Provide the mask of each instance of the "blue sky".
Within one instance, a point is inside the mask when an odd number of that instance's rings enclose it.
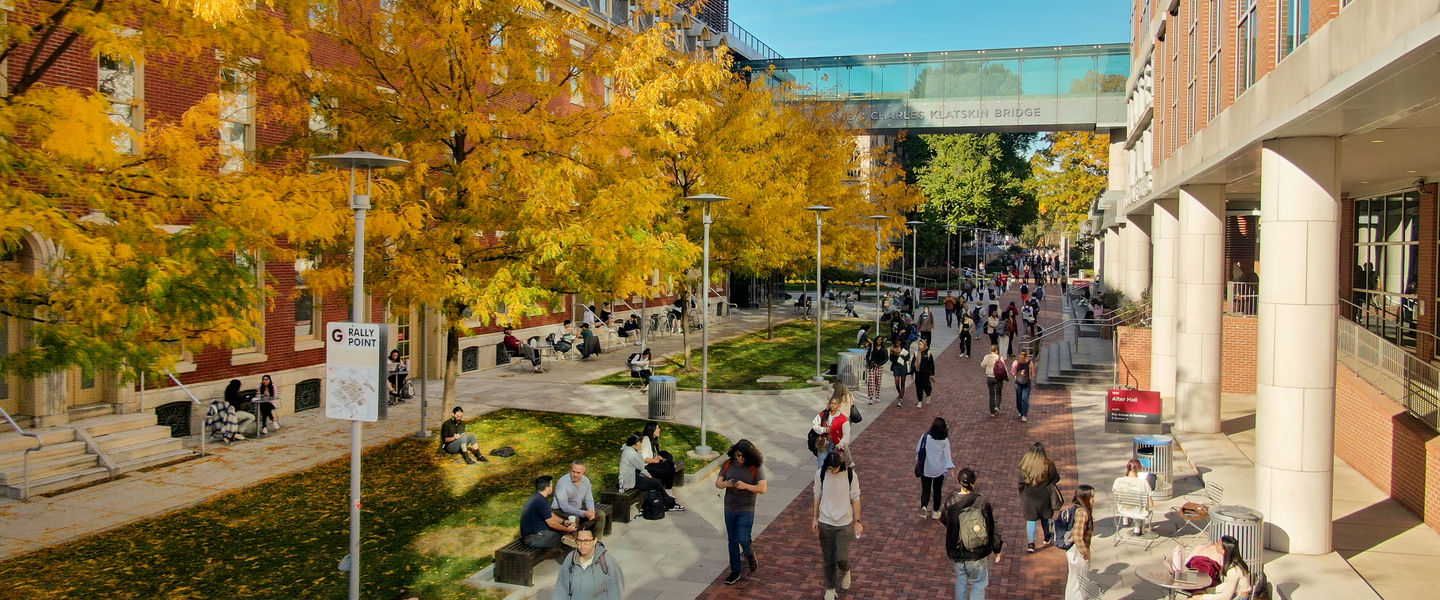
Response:
[[[730,18],[786,57],[796,57],[978,49],[1125,42],[1129,41],[1129,20],[1132,3],[1128,0],[730,0]]]

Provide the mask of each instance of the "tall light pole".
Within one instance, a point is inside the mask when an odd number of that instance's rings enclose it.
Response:
[[[876,224],[876,258],[875,262],[876,268],[876,274],[875,283],[876,293],[875,298],[876,312],[874,328],[874,334],[877,338],[880,335],[879,328],[881,308],[881,297],[880,264],[882,250],[881,231],[883,227],[883,221],[889,219],[889,215],[875,214],[866,218],[874,220]]]
[[[821,368],[821,334],[824,304],[822,298],[822,258],[821,247],[822,217],[823,213],[834,208],[822,205],[805,206],[805,210],[814,212],[816,217],[816,287],[817,291],[816,302],[816,374],[812,380],[816,384],[825,383]]]
[[[912,315],[918,306],[920,294],[918,286],[917,272],[918,262],[917,240],[918,226],[924,224],[924,221],[912,220],[905,223],[910,226],[912,231],[912,251],[911,256],[912,278],[912,304],[908,307]]]
[[[951,254],[951,244],[953,236],[957,228],[953,225],[946,225],[947,237],[947,248],[944,262],[944,266],[946,274],[946,292],[949,296],[951,289],[951,279],[949,261]]]
[[[350,206],[354,212],[353,282],[351,320],[357,323],[365,323],[367,319],[364,297],[365,220],[370,204],[373,170],[409,164],[406,160],[360,151],[351,151],[343,154],[312,157],[312,161],[331,166],[349,169],[349,194]],[[361,459],[361,420],[351,420],[350,490],[349,595],[350,600],[358,600],[360,595]],[[366,195],[355,195],[355,175],[357,167],[365,169],[366,181]]]
[[[707,433],[708,369],[708,311],[710,244],[710,227],[712,223],[711,205],[716,202],[728,200],[729,198],[711,194],[699,194],[685,199],[702,203],[703,209],[702,223],[703,227],[703,240],[702,295],[702,379],[701,402],[701,443],[693,450],[698,457],[714,457],[714,451],[708,446]]]

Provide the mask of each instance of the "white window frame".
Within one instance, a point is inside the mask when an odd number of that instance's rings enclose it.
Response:
[[[222,175],[242,171],[255,149],[255,97],[256,81],[254,75],[236,66],[225,65],[222,61],[220,72],[220,146],[221,162],[219,171]],[[233,83],[241,86],[238,91],[229,91],[225,89],[227,79],[233,75]],[[243,127],[238,138],[234,135],[237,127]],[[239,154],[233,153],[237,146],[240,150]]]
[[[128,60],[118,57],[109,57],[102,55],[96,57],[97,75],[97,91],[109,98],[111,107],[108,113],[112,122],[122,127],[126,127],[132,130],[117,134],[112,140],[118,153],[129,155],[139,154],[140,149],[139,140],[134,133],[143,131],[145,119],[144,114],[144,67],[142,61]],[[106,64],[107,60],[113,60],[117,68],[107,69]],[[123,71],[123,67],[128,64],[128,77]],[[133,30],[122,35],[134,35]],[[115,71],[114,75],[107,75],[107,71]],[[107,90],[107,80],[111,84]]]
[[[1234,28],[1236,33],[1236,67],[1235,78],[1237,97],[1256,83],[1258,71],[1257,67],[1259,46],[1261,42],[1259,34],[1259,0],[1240,0],[1237,4],[1237,21]]]
[[[569,70],[570,78],[570,100],[573,105],[585,106],[584,74],[580,66],[585,57],[586,48],[584,44],[577,40],[570,40],[571,55],[572,63]]]
[[[323,331],[323,297],[318,293],[311,291],[305,280],[305,272],[319,267],[321,260],[319,255],[310,255],[297,258],[294,265],[295,269],[294,301],[297,305],[303,298],[309,297],[311,306],[310,331],[306,333],[301,331],[299,327],[298,311],[292,314],[295,325],[295,351],[299,352],[324,346]]]
[[[254,323],[257,331],[257,337],[251,339],[252,345],[231,349],[231,364],[250,364],[267,360],[265,353],[265,319],[266,309],[265,302],[262,296],[257,308],[260,316],[258,322]],[[237,251],[234,255],[234,260],[238,266],[249,268],[257,288],[263,288],[265,283],[264,279],[266,271],[263,257],[244,251]]]

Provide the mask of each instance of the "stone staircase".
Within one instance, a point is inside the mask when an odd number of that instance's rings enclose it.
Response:
[[[1037,374],[1035,385],[1042,389],[1095,390],[1103,391],[1116,386],[1115,377],[1115,359],[1111,340],[1102,337],[1102,328],[1097,325],[1082,325],[1068,328],[1063,335],[1056,335],[1053,341],[1044,345],[1039,354]],[[1067,303],[1064,310],[1065,318],[1071,318],[1076,310],[1075,305]]]
[[[29,458],[29,493],[33,495],[65,489],[116,476],[132,471],[193,456],[193,452],[184,448],[182,439],[170,437],[170,427],[156,425],[156,416],[150,412],[125,415],[107,415],[83,420],[64,426],[33,430],[44,444],[41,449],[31,452]],[[24,470],[25,450],[34,447],[34,439],[11,432],[0,435],[0,493],[11,498],[18,498],[22,495],[26,475]]]

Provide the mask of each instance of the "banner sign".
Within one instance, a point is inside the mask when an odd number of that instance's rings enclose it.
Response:
[[[1110,433],[1130,433],[1135,434],[1162,433],[1162,403],[1160,393],[1153,391],[1118,389],[1111,389],[1107,392],[1105,432]]]
[[[387,391],[384,368],[387,326],[375,323],[333,322],[326,325],[327,354],[326,417],[335,419],[374,422],[380,419],[385,395]]]
[[[922,288],[920,291],[920,300],[934,300],[938,298],[938,289],[932,288]]]

